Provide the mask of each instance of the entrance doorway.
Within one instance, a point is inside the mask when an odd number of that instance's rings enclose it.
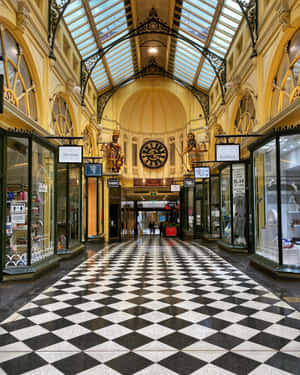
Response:
[[[103,217],[103,196],[104,192],[103,181],[101,177],[86,177],[86,204],[85,221],[86,219],[85,233],[86,241],[99,239],[103,237],[104,228]]]

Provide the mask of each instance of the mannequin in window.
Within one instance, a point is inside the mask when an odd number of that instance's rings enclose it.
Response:
[[[118,173],[124,162],[124,154],[121,153],[121,147],[118,142],[120,134],[120,132],[118,129],[114,129],[112,137],[112,141],[108,144],[108,158],[110,162],[111,167],[111,171],[114,172]]]
[[[194,162],[200,159],[198,157],[199,149],[196,140],[195,135],[193,132],[189,132],[187,136],[188,138],[186,147],[181,156],[185,155],[186,153],[188,154],[189,170],[187,171],[191,172],[193,169],[193,162]]]

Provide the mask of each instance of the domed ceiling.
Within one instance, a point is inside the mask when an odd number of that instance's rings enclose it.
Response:
[[[169,133],[176,130],[185,128],[186,122],[186,116],[184,108],[179,99],[173,94],[165,90],[155,88],[141,90],[132,95],[125,103],[121,112],[120,119],[121,129],[126,129],[134,133],[151,134],[160,134]]]

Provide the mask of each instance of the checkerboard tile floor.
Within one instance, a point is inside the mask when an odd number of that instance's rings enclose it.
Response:
[[[277,375],[300,374],[300,313],[207,248],[195,243],[153,238],[113,245],[86,261],[0,324],[0,374],[55,375],[61,374],[146,375],[195,375],[264,374]]]

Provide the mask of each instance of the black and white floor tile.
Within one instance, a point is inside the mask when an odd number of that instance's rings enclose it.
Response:
[[[207,248],[194,243],[186,243],[176,240],[144,239],[110,246],[86,261],[0,324],[0,374],[53,375],[65,374],[138,375],[227,375],[231,374],[274,375],[300,374],[300,313]]]

